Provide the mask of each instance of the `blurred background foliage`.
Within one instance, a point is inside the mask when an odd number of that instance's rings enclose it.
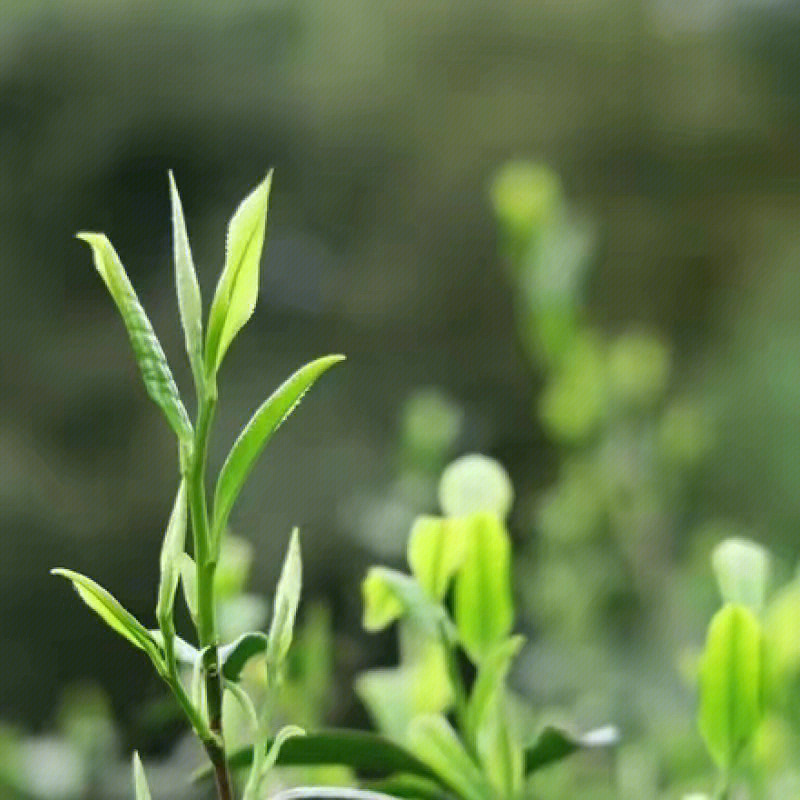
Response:
[[[295,366],[324,351],[350,356],[277,437],[232,520],[252,577],[240,613],[258,615],[294,523],[304,531],[307,619],[313,631],[316,698],[305,718],[364,725],[367,714],[349,687],[355,673],[392,662],[393,640],[361,634],[359,580],[375,558],[400,561],[412,517],[435,508],[438,476],[449,459],[468,450],[488,453],[507,466],[518,496],[510,524],[517,548],[517,587],[529,641],[515,681],[550,713],[580,725],[616,721],[627,735],[601,797],[650,796],[707,768],[694,724],[693,657],[716,599],[707,560],[711,545],[734,532],[750,534],[794,564],[800,525],[800,191],[800,9],[788,0],[507,0],[502,3],[291,0],[165,3],[148,0],[1,0],[0,11],[0,499],[5,558],[0,561],[0,717],[14,730],[41,733],[29,746],[64,745],[71,708],[107,733],[74,741],[133,744],[155,755],[169,750],[175,730],[152,721],[162,695],[134,653],[108,635],[46,572],[63,563],[93,575],[144,619],[155,595],[157,552],[174,485],[174,446],[140,388],[122,327],[73,232],[93,228],[111,236],[185,387],[189,387],[172,289],[166,170],[177,173],[202,286],[209,297],[222,259],[223,230],[236,202],[271,165],[276,168],[259,312],[231,350],[221,381],[224,403],[211,458],[215,461],[260,399]],[[546,774],[545,797],[590,790],[597,768],[565,766]],[[65,765],[86,781],[86,758]]]

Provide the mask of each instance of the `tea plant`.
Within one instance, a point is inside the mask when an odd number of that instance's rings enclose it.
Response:
[[[245,800],[260,798],[263,780],[287,740],[304,732],[296,726],[284,726],[271,739],[270,714],[291,642],[301,583],[301,555],[297,530],[292,535],[276,592],[269,632],[248,631],[233,641],[221,641],[217,617],[217,570],[231,511],[248,475],[267,442],[314,382],[343,357],[337,354],[316,360],[299,369],[260,406],[234,443],[216,479],[212,502],[208,498],[206,468],[209,439],[218,399],[218,376],[226,351],[255,310],[271,180],[271,174],[239,205],[228,226],[225,263],[204,325],[201,296],[177,188],[170,173],[175,273],[179,311],[196,392],[197,415],[191,422],[158,339],[109,240],[99,233],[79,233],[78,238],[90,245],[96,267],[122,317],[148,394],[162,411],[177,440],[179,472],[177,493],[166,529],[160,560],[160,579],[155,613],[158,629],[148,629],[95,581],[68,569],[52,570],[71,581],[82,599],[116,632],[143,651],[172,693],[204,747],[213,768],[219,800],[232,800],[234,793],[228,762],[222,714],[224,692],[230,693],[246,710],[254,731],[252,761],[243,796]],[[247,660],[263,653],[269,691],[258,709],[239,681]],[[179,583],[196,630],[196,647],[176,635],[174,609]],[[138,800],[150,797],[141,764],[134,758],[134,781]],[[191,678],[186,682],[180,665],[189,665]],[[191,554],[186,549],[186,533],[191,528]]]

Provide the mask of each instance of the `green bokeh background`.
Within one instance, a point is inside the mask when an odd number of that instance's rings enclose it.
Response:
[[[482,450],[505,463],[522,497],[551,484],[558,452],[530,414],[542,380],[530,369],[520,344],[488,194],[491,177],[509,157],[534,157],[560,174],[571,203],[596,219],[601,241],[587,294],[590,319],[612,333],[634,322],[659,331],[673,347],[677,388],[703,398],[715,410],[715,448],[692,486],[696,514],[735,520],[790,560],[800,555],[800,65],[800,10],[788,0],[576,0],[572,2],[429,0],[236,0],[191,3],[3,0],[0,9],[0,520],[4,550],[0,565],[0,719],[46,728],[64,685],[89,677],[108,688],[120,719],[129,720],[141,698],[158,692],[137,654],[109,636],[46,571],[63,564],[94,576],[146,620],[155,597],[157,549],[175,485],[175,451],[167,428],[140,388],[122,326],[74,231],[104,230],[114,242],[186,390],[190,387],[172,289],[166,169],[176,171],[204,294],[209,299],[222,261],[224,227],[236,203],[273,166],[275,175],[259,308],[226,359],[212,465],[219,465],[236,431],[263,396],[294,367],[319,353],[346,352],[350,360],[324,380],[269,448],[231,521],[255,546],[254,588],[269,592],[292,524],[303,529],[308,596],[325,600],[334,609],[341,685],[353,670],[381,660],[383,646],[360,635],[358,581],[376,553],[400,551],[390,506],[371,515],[375,532],[365,531],[359,498],[389,483],[396,467],[401,409],[419,386],[440,386],[465,412],[457,451]],[[359,719],[356,700],[343,699],[341,718]],[[537,532],[517,529],[521,544]]]

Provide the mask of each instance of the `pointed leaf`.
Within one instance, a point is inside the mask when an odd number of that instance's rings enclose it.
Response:
[[[294,725],[287,725],[280,729],[273,740],[268,745],[266,758],[261,770],[262,779],[268,771],[274,767],[279,757],[281,749],[288,740],[293,738],[306,736],[306,731],[301,727]]]
[[[70,580],[81,598],[110,627],[134,645],[152,656],[157,653],[156,645],[148,631],[108,592],[90,579],[69,569],[58,568],[51,570],[51,574],[62,576]]]
[[[271,171],[265,179],[240,205],[234,214],[228,228],[225,263],[216,290],[210,312],[205,354],[207,371],[213,374],[217,371],[230,343],[252,314],[255,308],[259,285],[259,268],[265,235],[268,202],[272,176]]]
[[[432,599],[440,601],[444,598],[452,578],[463,562],[466,552],[467,539],[463,534],[463,529],[458,520],[424,516],[416,520],[411,531],[408,544],[408,560],[413,574]]]
[[[752,541],[742,538],[729,538],[719,544],[712,553],[712,565],[724,603],[744,604],[758,614],[763,609],[771,571],[770,556],[766,548]]]
[[[160,556],[160,579],[156,614],[159,621],[166,621],[171,619],[174,605],[174,600],[180,577],[180,556],[184,551],[187,523],[187,511],[186,488],[185,480],[181,480],[165,535]]]
[[[726,604],[713,618],[710,624],[700,671],[700,696],[699,727],[711,756],[721,769],[730,769],[741,750],[754,734],[763,713],[763,636],[760,622],[750,609],[742,605]]]
[[[271,665],[279,665],[284,661],[292,641],[295,618],[300,598],[302,578],[302,565],[298,531],[296,527],[292,533],[289,546],[277,587],[273,607],[273,612],[267,649],[267,662]]]
[[[512,628],[514,611],[511,590],[510,538],[500,518],[490,513],[478,513],[464,519],[467,553],[455,580],[454,607],[456,624],[465,648],[474,662],[478,663],[491,652],[494,646],[507,637]]]
[[[577,736],[551,726],[547,726],[541,731],[536,740],[525,749],[525,774],[528,775],[565,758],[575,752],[582,749],[602,749],[616,746],[619,741],[619,732],[615,726],[605,726]]]
[[[103,234],[89,233],[80,233],[76,236],[92,248],[95,265],[120,312],[126,327],[148,394],[162,410],[176,435],[184,442],[191,442],[193,434],[191,425],[160,344],[117,255],[109,240]]]
[[[424,715],[413,720],[409,727],[407,735],[410,749],[439,776],[442,781],[466,800],[492,800],[492,792],[478,766],[469,755],[448,720],[441,715]]]
[[[181,321],[184,332],[187,352],[197,386],[201,385],[204,378],[203,365],[202,302],[200,289],[190,248],[182,206],[174,176],[170,169],[169,174],[170,193],[172,213],[173,243],[176,287]]]
[[[222,673],[226,680],[233,682],[237,682],[245,665],[249,659],[267,650],[268,638],[263,632],[250,632],[244,634],[228,645],[219,649],[219,658],[221,665]]]
[[[343,360],[344,356],[332,355],[311,362],[297,371],[274,392],[256,412],[235,442],[221,470],[215,491],[214,510],[214,529],[217,540],[226,523],[233,505],[261,451],[284,420],[289,416],[303,396],[319,377],[333,365]]]
[[[138,752],[134,752],[133,759],[133,777],[135,792],[135,800],[151,800],[151,796],[142,764]]]

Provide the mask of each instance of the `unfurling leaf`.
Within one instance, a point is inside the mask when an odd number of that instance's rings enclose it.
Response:
[[[740,751],[753,736],[763,713],[763,640],[761,624],[752,611],[743,605],[726,604],[713,618],[710,624],[700,671],[700,696],[699,727],[711,756],[721,769],[728,770],[734,763]]]
[[[267,649],[267,661],[270,666],[280,665],[285,659],[292,641],[295,618],[300,598],[302,575],[302,565],[298,532],[296,528],[292,533],[289,546],[277,587],[273,607],[273,612]]]
[[[480,663],[491,652],[495,645],[507,637],[513,625],[513,605],[511,591],[510,538],[501,519],[494,514],[480,513],[464,519],[464,534],[467,540],[467,553],[455,579],[454,606],[455,618],[459,634],[466,650],[475,663]]]
[[[184,551],[187,523],[187,512],[186,485],[183,479],[180,484],[168,523],[162,547],[160,558],[160,579],[156,615],[159,623],[166,622],[171,619],[174,605],[174,600],[180,577],[180,558]]]
[[[155,642],[147,630],[108,592],[90,579],[71,570],[59,568],[51,570],[52,574],[61,576],[70,580],[81,598],[110,627],[135,646],[143,650],[153,657],[158,655]]]
[[[253,416],[235,442],[220,472],[215,492],[213,529],[218,543],[235,501],[259,455],[276,430],[294,409],[305,393],[324,372],[344,358],[340,355],[331,355],[306,364],[281,385],[262,405]]]
[[[187,352],[195,379],[199,387],[204,379],[203,362],[202,306],[201,293],[194,265],[184,218],[182,205],[173,174],[170,169],[169,178],[172,214],[173,242],[176,287],[181,321],[184,332]]]
[[[239,680],[242,670],[249,659],[266,651],[269,639],[265,634],[260,632],[248,632],[237,638],[234,642],[219,649],[219,659],[223,676],[227,680],[235,683]]]
[[[493,794],[480,769],[467,752],[447,719],[441,715],[423,715],[413,720],[409,727],[407,735],[409,747],[420,759],[431,768],[444,783],[466,800],[492,800]]]
[[[769,552],[763,546],[743,538],[729,538],[717,545],[712,554],[712,565],[720,590],[724,602],[744,605],[752,609],[756,614],[760,613],[764,606],[771,569]]]
[[[144,771],[138,752],[134,752],[133,759],[133,777],[135,792],[135,800],[151,800],[151,796]]]
[[[447,628],[448,621],[443,607],[430,599],[416,580],[410,576],[389,568],[375,566],[370,568],[362,584],[362,591],[364,602],[364,612],[363,625],[367,631],[380,631],[402,616],[407,616],[419,629],[437,637],[441,634],[443,625],[448,636],[451,632]]]
[[[123,318],[147,392],[157,405],[161,408],[173,430],[182,442],[191,442],[193,434],[192,427],[160,344],[128,278],[116,252],[105,235],[94,233],[80,233],[76,236],[92,248],[95,266],[107,287]]]
[[[306,735],[306,731],[301,727],[294,725],[287,725],[280,729],[273,740],[268,745],[266,758],[262,766],[260,778],[263,778],[269,770],[274,767],[279,757],[281,749],[287,740],[296,737],[302,737]]]
[[[251,316],[255,308],[259,285],[259,268],[265,235],[268,202],[272,175],[271,171],[262,183],[244,199],[234,214],[228,228],[225,263],[213,299],[209,317],[205,356],[207,373],[216,373],[230,343]]]
[[[466,552],[466,539],[459,520],[423,516],[416,520],[411,531],[408,544],[408,559],[412,572],[426,592],[436,601],[441,601],[446,594],[450,581],[462,563]]]

